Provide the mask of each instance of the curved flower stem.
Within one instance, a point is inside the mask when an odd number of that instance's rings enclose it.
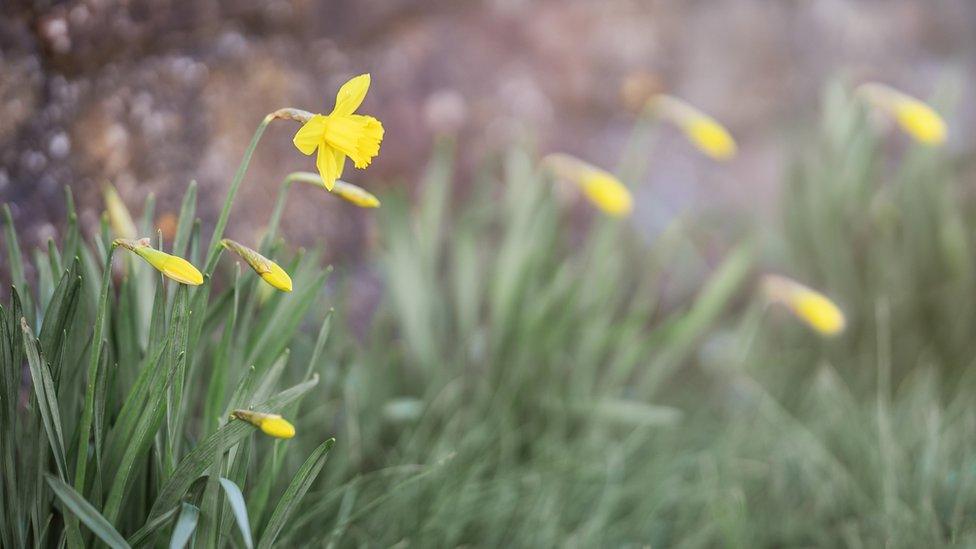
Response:
[[[276,238],[278,229],[288,193],[293,183],[298,182],[302,182],[321,187],[323,187],[321,177],[317,174],[309,172],[294,172],[287,175],[283,181],[279,189],[279,193],[270,218],[267,230],[259,248],[259,252],[266,255],[270,252],[270,248]]]
[[[298,109],[286,108],[269,113],[258,126],[244,155],[232,181],[220,215],[216,224],[208,251],[205,272],[209,277],[214,271],[221,248],[220,243],[228,221],[233,202],[248,168],[255,149],[268,125],[274,120],[283,119],[304,122],[311,118],[312,114]]]

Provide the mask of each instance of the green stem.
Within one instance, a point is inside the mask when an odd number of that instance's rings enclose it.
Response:
[[[268,225],[268,229],[262,241],[259,249],[260,253],[265,254],[270,253],[270,248],[276,238],[278,229],[288,194],[293,183],[298,182],[302,182],[321,187],[323,186],[320,175],[309,172],[294,172],[287,175],[284,179],[279,189],[279,193]]]
[[[207,256],[208,257],[205,271],[207,275],[212,275],[215,268],[220,248],[219,243],[223,236],[233,203],[257,145],[269,123],[277,117],[272,113],[266,116],[258,126],[244,155],[231,184],[221,212],[214,230]]]
[[[299,109],[285,108],[273,112],[266,115],[256,130],[233,179],[212,237],[207,256],[208,257],[205,272],[208,276],[213,274],[221,249],[220,241],[223,237],[223,232],[227,224],[233,203],[254,152],[266,128],[272,121],[277,119],[292,120],[304,123],[312,117],[311,113]]]
[[[85,402],[83,413],[79,427],[80,437],[76,465],[74,483],[76,491],[83,496],[86,482],[87,465],[89,445],[94,409],[95,390],[102,346],[102,342],[112,269],[112,259],[115,249],[113,245],[108,250],[101,288],[93,335],[91,350],[91,358],[88,369]]]

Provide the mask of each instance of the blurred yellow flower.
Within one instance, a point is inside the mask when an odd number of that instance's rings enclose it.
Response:
[[[236,410],[232,412],[231,417],[237,419],[245,421],[257,427],[267,435],[275,438],[286,439],[294,438],[295,433],[295,429],[292,424],[277,414],[269,414],[244,410]]]
[[[336,180],[342,175],[346,157],[351,158],[356,168],[365,169],[379,152],[380,144],[384,135],[384,130],[380,121],[370,116],[354,114],[365,98],[370,84],[370,74],[363,74],[348,81],[339,90],[334,108],[329,115],[316,114],[303,125],[295,135],[293,141],[296,147],[305,155],[310,155],[317,150],[316,165],[326,188],[331,191]]]
[[[690,142],[703,153],[717,160],[727,160],[735,156],[737,149],[736,143],[726,128],[711,117],[678,98],[663,94],[652,96],[648,101],[648,109],[656,116],[662,119],[670,121],[683,131]]]
[[[618,217],[628,216],[633,211],[633,200],[630,192],[624,184],[611,174],[584,161],[570,155],[561,153],[552,153],[543,158],[542,165],[557,178],[566,180],[575,183],[587,198],[600,209],[610,215]]]
[[[106,183],[103,187],[103,196],[111,228],[116,237],[130,239],[136,238],[138,234],[137,230],[129,211],[116,190],[110,183]]]
[[[137,240],[120,238],[113,241],[113,246],[127,249],[138,255],[160,272],[169,278],[183,284],[194,285],[199,285],[203,283],[203,277],[199,270],[186,260],[152,248],[148,238]]]
[[[291,278],[279,265],[260,254],[256,251],[237,242],[229,239],[221,239],[221,245],[237,254],[242,258],[271,286],[285,292],[291,292],[293,288]]]
[[[820,333],[827,336],[833,336],[842,332],[847,324],[843,313],[837,305],[824,295],[788,278],[776,275],[765,275],[762,282],[763,291],[768,299],[773,302],[782,304],[791,310],[793,314]]]
[[[939,114],[926,103],[883,84],[877,83],[866,83],[858,87],[856,93],[874,107],[881,110],[893,118],[903,130],[918,142],[929,145],[939,145],[945,142],[947,137],[947,128],[946,124]]]
[[[381,202],[373,194],[358,186],[341,180],[336,180],[334,188],[331,192],[358,206],[365,208],[378,208]]]

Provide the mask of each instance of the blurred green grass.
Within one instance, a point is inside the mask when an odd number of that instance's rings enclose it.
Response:
[[[377,218],[382,246],[375,263],[385,291],[364,335],[352,332],[341,265],[335,293],[327,291],[316,253],[297,254],[288,266],[297,292],[262,297],[256,276],[222,265],[202,294],[171,287],[140,263],[127,261],[119,287],[102,272],[110,242],[107,225],[89,250],[72,224],[62,246],[33,254],[39,281],[28,286],[8,216],[6,239],[17,298],[1,311],[0,354],[3,358],[3,545],[57,545],[95,541],[64,517],[78,516],[105,541],[115,529],[131,543],[158,545],[195,536],[197,546],[276,543],[280,546],[431,546],[926,547],[976,544],[976,452],[970,331],[973,324],[972,207],[955,178],[955,157],[910,145],[894,156],[846,85],[834,83],[825,92],[822,127],[797,143],[798,158],[783,190],[783,231],[753,230],[713,262],[696,233],[705,222],[689,214],[649,242],[627,222],[569,211],[529,147],[516,147],[484,167],[470,196],[456,197],[450,144],[437,148],[415,204],[401,196],[385,196]],[[757,273],[782,271],[835,297],[849,316],[847,333],[825,340],[763,300],[753,286]],[[96,388],[94,469],[73,495],[69,467],[77,458],[77,437],[57,438],[75,431],[91,349],[90,335],[102,284],[108,284],[106,344]],[[233,408],[261,402],[293,419],[299,434],[288,442],[252,437],[248,426],[220,421]],[[191,185],[175,252],[202,258]],[[641,150],[651,126],[640,124],[619,170],[626,182],[642,180]],[[118,464],[128,462],[135,481],[116,488]],[[161,382],[162,374],[187,381],[180,396]],[[283,245],[266,241],[262,250],[277,258],[290,256]],[[29,330],[40,327],[39,356],[32,356]],[[35,384],[17,381],[24,355]],[[150,232],[151,205],[146,206],[142,230]],[[109,506],[114,490],[125,496]]]

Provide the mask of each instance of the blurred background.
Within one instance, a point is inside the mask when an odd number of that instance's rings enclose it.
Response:
[[[183,225],[188,258],[197,265],[246,146],[264,114],[285,106],[329,113],[340,84],[367,71],[373,84],[360,112],[378,117],[387,129],[381,152],[367,172],[347,167],[343,178],[380,195],[384,207],[365,211],[307,185],[292,188],[277,240],[261,247],[293,275],[295,292],[268,294],[249,270],[222,258],[200,338],[186,397],[190,439],[215,427],[225,388],[265,370],[292,384],[315,371],[323,380],[299,412],[289,469],[326,436],[336,436],[336,450],[300,513],[278,540],[285,547],[328,537],[330,546],[729,547],[901,547],[976,546],[976,338],[976,106],[976,3],[970,0],[462,1],[375,0],[297,1],[136,1],[7,2],[0,16],[0,198],[13,212],[3,234],[12,280],[46,314],[63,253],[45,243],[66,233],[64,185],[73,189],[88,247],[69,236],[65,258],[82,251],[88,315],[77,317],[74,348],[85,349],[110,230],[97,236],[104,184],[113,183],[145,232],[157,226],[171,243],[189,181],[198,181],[198,208],[189,190]],[[237,197],[225,236],[255,246],[265,232],[280,182],[290,172],[315,168],[291,143],[298,124],[286,121],[268,127]],[[539,169],[542,154],[567,152],[617,174],[637,197],[632,217],[611,219]],[[720,163],[697,151],[677,129],[638,115],[650,95],[663,92],[682,98],[727,125],[739,145],[736,157]],[[866,81],[882,82],[931,103],[949,123],[948,141],[939,147],[916,142],[852,91]],[[127,319],[154,312],[150,280],[118,262],[110,343],[123,373],[137,365],[142,336]],[[791,277],[837,301],[847,323],[841,334],[812,331],[796,302],[784,304],[769,289],[769,273]],[[262,517],[272,476],[244,487],[256,525]],[[261,451],[251,470],[277,467],[278,454]],[[121,528],[131,534],[144,518],[135,506]],[[150,194],[157,200],[151,216],[141,211]],[[326,286],[326,262],[339,271]]]
[[[7,0],[0,18],[0,201],[10,202],[22,237],[31,247],[56,234],[64,214],[61,187],[73,186],[85,232],[94,231],[101,208],[100,185],[111,181],[137,215],[148,193],[155,193],[157,226],[172,232],[181,195],[191,178],[200,182],[200,218],[212,224],[249,136],[265,113],[284,106],[329,112],[338,85],[354,74],[371,71],[374,83],[362,111],[382,119],[387,131],[382,153],[368,172],[348,170],[346,179],[376,191],[410,189],[428,160],[436,134],[457,136],[458,186],[470,185],[472,171],[517,139],[531,139],[540,151],[564,150],[610,168],[616,165],[643,98],[660,90],[682,97],[727,124],[740,145],[735,161],[719,165],[700,156],[674,131],[661,131],[647,153],[651,168],[641,181],[628,181],[638,196],[636,224],[653,234],[678,212],[709,207],[767,220],[776,206],[777,184],[790,158],[792,136],[816,115],[823,83],[831,77],[883,81],[925,100],[948,81],[959,97],[972,96],[976,83],[976,4],[967,0],[805,1],[733,0],[714,1],[528,0],[138,1],[96,0],[56,2]],[[273,124],[253,163],[232,218],[231,233],[241,241],[257,241],[279,181],[289,171],[314,168],[312,160],[297,154],[290,142],[296,127]],[[358,258],[370,236],[365,216],[326,196],[289,202],[283,228],[293,244],[309,246],[325,243],[328,260]],[[962,100],[950,123],[950,148],[974,142],[976,108]]]

